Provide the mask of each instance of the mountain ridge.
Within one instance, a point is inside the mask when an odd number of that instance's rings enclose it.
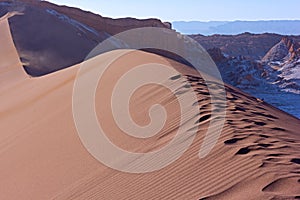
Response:
[[[176,30],[185,34],[198,34],[209,35],[218,34],[233,35],[240,34],[246,32],[254,33],[258,34],[269,33],[275,33],[283,35],[300,35],[300,20],[263,20],[251,21],[237,20],[235,21],[211,21],[207,22],[197,21],[173,21],[172,24]]]
[[[105,31],[108,33],[113,35],[123,31],[144,26],[144,27],[149,26],[157,27],[170,28],[170,23],[166,22],[163,23],[161,20],[153,18],[149,19],[121,18],[115,19],[107,17],[104,17],[98,14],[88,11],[83,10],[79,8],[62,5],[57,5],[53,3],[47,1],[33,0],[20,0],[16,1],[12,0],[0,0],[0,2],[8,2],[13,3],[21,7],[21,4],[35,6],[42,8],[48,8],[53,9],[74,19],[81,22],[94,28],[98,31]]]
[[[65,6],[59,6],[46,1],[28,0],[14,1],[0,0],[0,17],[10,11],[17,11],[24,14],[19,16],[15,16],[9,19],[10,27],[14,41],[24,67],[28,74],[32,76],[41,76],[82,62],[91,50],[104,40],[120,32],[134,28],[147,27],[152,27],[171,28],[170,23],[164,23],[157,19],[146,19],[142,20],[131,18],[114,19],[101,16],[88,11],[84,11],[78,8],[72,8]],[[34,40],[29,39],[34,36]],[[81,48],[81,51],[76,50]],[[114,42],[118,45],[117,41]]]

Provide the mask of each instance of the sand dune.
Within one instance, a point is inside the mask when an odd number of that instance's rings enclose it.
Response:
[[[19,56],[14,46],[14,44],[11,36],[8,22],[8,18],[17,14],[19,13],[9,13],[0,18],[0,34],[1,36],[0,41],[1,45],[0,50],[0,61],[1,59],[0,68],[0,86],[1,88],[6,86],[10,84],[6,82],[15,82],[19,81],[23,78],[28,76],[24,71],[22,68],[22,64],[19,60]]]
[[[300,198],[300,149],[299,120],[277,109],[230,86],[226,86],[227,96],[226,121],[221,136],[216,145],[207,157],[199,160],[198,153],[210,121],[211,103],[204,80],[192,69],[183,65],[146,52],[135,52],[113,64],[108,76],[102,80],[96,95],[96,109],[99,121],[107,131],[109,138],[117,145],[129,151],[138,152],[150,152],[167,144],[173,137],[178,127],[178,103],[175,97],[166,90],[155,85],[147,85],[135,94],[130,101],[130,106],[134,120],[139,124],[144,125],[150,121],[146,111],[154,103],[159,103],[165,107],[169,116],[166,125],[158,135],[144,140],[128,136],[115,126],[111,112],[105,105],[114,83],[132,63],[138,64],[149,61],[171,65],[182,75],[165,80],[185,95],[184,83],[190,83],[199,100],[190,104],[198,104],[201,109],[199,114],[188,120],[187,133],[194,128],[199,128],[191,147],[175,162],[159,171],[141,174],[132,174],[117,171],[105,166],[90,155],[79,139],[73,119],[72,110],[72,98],[73,86],[79,65],[37,78],[29,78],[24,72],[13,45],[6,16],[0,20],[1,41],[0,88],[1,101],[0,108],[0,199],[163,199],[291,199]],[[92,65],[97,62],[97,57],[85,62]],[[129,160],[114,159],[127,166]]]

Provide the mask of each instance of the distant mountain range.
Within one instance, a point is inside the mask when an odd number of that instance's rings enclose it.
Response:
[[[271,20],[269,21],[208,21],[210,22],[192,21],[188,22],[182,21],[174,21],[172,24],[174,29],[184,34],[200,34],[204,35],[223,34],[229,35],[240,34],[246,32],[254,33],[258,34],[263,33],[275,33],[285,35],[300,35],[300,20]]]

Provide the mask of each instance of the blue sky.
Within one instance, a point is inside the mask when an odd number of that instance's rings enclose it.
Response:
[[[266,20],[289,19],[300,19],[300,0],[251,0],[247,1],[241,0],[175,0],[172,1],[168,0],[48,0],[57,4],[74,6],[100,14],[103,16],[118,18],[116,17],[125,17],[148,18],[150,17],[159,18],[165,21],[198,21],[247,20]]]

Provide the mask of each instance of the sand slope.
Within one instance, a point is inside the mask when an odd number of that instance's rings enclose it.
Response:
[[[190,119],[193,123],[192,129],[199,126],[199,130],[192,145],[180,159],[160,171],[143,174],[129,174],[110,169],[93,158],[82,145],[76,131],[72,115],[72,90],[78,67],[76,66],[38,78],[28,78],[20,65],[10,36],[6,18],[2,18],[0,25],[1,36],[0,107],[0,199],[160,199],[293,199],[300,196],[300,150],[299,120],[227,85],[227,109],[226,122],[219,141],[210,154],[203,159],[199,159],[198,153],[210,120],[210,102],[206,87],[202,79],[186,66],[170,61],[183,75],[172,83],[180,89],[185,81],[191,83],[199,98],[201,110],[198,115]],[[110,111],[96,102],[97,113],[108,132],[108,137],[119,146],[130,151],[147,152],[160,148],[173,138],[178,122],[177,103],[167,91],[150,85],[146,87],[134,96],[131,102],[134,119],[140,124],[146,124],[148,120],[145,113],[153,101],[165,105],[170,116],[167,126],[159,134],[144,141],[127,136],[114,126]],[[107,78],[102,83],[97,92],[96,99],[106,98],[111,86],[131,62],[122,61],[115,63]],[[143,52],[130,55],[131,61],[138,63],[148,61],[166,63],[166,60],[156,55]],[[4,69],[9,69],[14,72],[6,73]],[[93,60],[88,61],[92,64]]]
[[[0,50],[0,61],[1,59],[0,68],[0,87],[5,87],[5,86],[10,84],[13,82],[19,81],[23,78],[28,76],[24,71],[22,68],[22,64],[19,59],[19,56],[16,50],[11,36],[8,22],[8,18],[17,14],[19,13],[9,13],[0,18],[0,36],[1,34],[0,43],[1,43]]]

